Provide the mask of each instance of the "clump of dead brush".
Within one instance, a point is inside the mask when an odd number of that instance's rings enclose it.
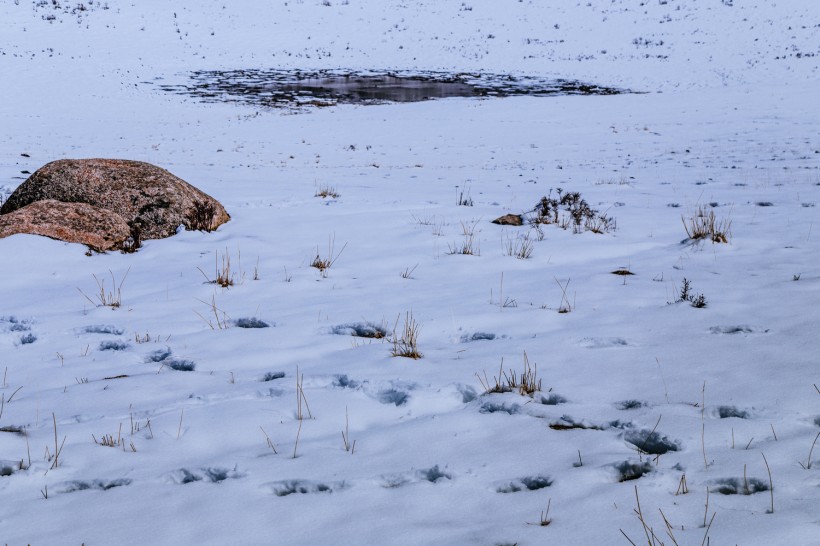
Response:
[[[341,196],[336,190],[335,186],[325,185],[321,185],[314,195],[316,197],[337,199]]]
[[[448,254],[452,255],[454,254],[471,255],[480,256],[480,249],[478,244],[475,239],[475,229],[478,222],[476,221],[471,224],[469,223],[461,222],[462,232],[464,239],[463,243],[459,244],[455,243],[451,245],[448,243]]]
[[[328,271],[337,260],[347,246],[346,242],[337,255],[334,251],[335,245],[335,235],[329,238],[327,258],[321,257],[317,247],[317,251],[316,256],[310,266],[318,269],[322,277],[325,278],[328,276]]]
[[[214,318],[213,321],[195,310],[194,312],[213,330],[219,329],[221,330],[229,328],[229,318],[225,311],[217,307],[215,300],[215,296],[212,296],[211,302],[209,302],[195,298],[199,301],[209,307],[210,311]]]
[[[693,215],[687,219],[684,215],[681,218],[688,238],[692,240],[709,239],[714,243],[728,243],[731,236],[731,220],[728,218],[718,219],[713,210],[707,210],[700,205]]]
[[[231,266],[231,258],[226,247],[225,253],[221,257],[221,264],[219,251],[216,252],[215,259],[215,272],[213,280],[199,267],[197,268],[209,284],[216,284],[224,288],[227,288],[234,285],[236,275]],[[241,273],[241,254],[238,250],[237,254],[239,262],[239,268]]]
[[[398,316],[392,334],[391,339],[393,346],[390,354],[394,357],[403,357],[415,359],[421,359],[423,355],[418,348],[418,336],[421,329],[421,325],[417,323],[411,312],[407,312],[405,316],[402,332],[399,336],[396,330],[399,320]]]
[[[494,376],[492,383],[488,378],[485,371],[483,377],[477,373],[475,374],[485,391],[485,394],[516,392],[523,396],[531,396],[536,392],[541,391],[542,382],[537,377],[537,365],[530,365],[526,351],[524,354],[524,369],[520,376],[511,368],[505,372],[503,368],[503,357],[502,359],[498,376]]]
[[[531,257],[533,250],[534,244],[527,233],[527,235],[512,237],[507,238],[504,245],[505,254],[509,256],[513,256],[519,259],[527,259]]]
[[[530,222],[535,225],[540,224],[554,224],[564,229],[572,228],[574,233],[581,233],[585,231],[591,231],[595,233],[603,233],[614,231],[616,226],[615,219],[592,208],[581,196],[579,192],[566,192],[561,188],[556,188],[554,197],[552,188],[538,203],[530,213],[534,215],[530,218]]]
[[[130,266],[118,285],[113,272],[109,270],[111,276],[112,282],[110,291],[106,289],[106,281],[104,277],[101,281],[95,274],[92,274],[98,288],[98,292],[96,296],[97,300],[96,302],[86,294],[78,287],[78,291],[90,302],[96,306],[107,306],[115,309],[121,307],[121,288],[125,281],[130,271]]]

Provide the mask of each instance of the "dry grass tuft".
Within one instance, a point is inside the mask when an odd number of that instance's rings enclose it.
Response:
[[[118,285],[112,271],[109,270],[112,280],[111,291],[106,290],[106,282],[104,277],[101,281],[94,273],[92,275],[98,287],[97,302],[85,294],[82,290],[78,288],[81,294],[90,302],[96,306],[107,306],[115,309],[121,307],[121,288],[127,277],[130,270],[130,266]]]
[[[328,276],[328,271],[337,260],[347,246],[346,242],[338,254],[334,254],[335,242],[335,235],[329,238],[327,257],[323,258],[321,257],[317,247],[317,253],[310,266],[318,269],[322,277],[325,278]]]
[[[235,284],[235,274],[231,267],[231,259],[226,247],[225,253],[221,257],[221,265],[219,251],[216,252],[215,259],[215,273],[213,279],[209,278],[201,268],[197,268],[209,284],[216,284],[224,288],[227,288]],[[241,253],[237,252],[241,270]]]
[[[330,198],[335,199],[340,197],[340,194],[336,190],[335,186],[326,185],[322,185],[317,191],[314,196],[324,198]]]
[[[400,337],[396,331],[399,320],[398,316],[392,334],[392,339],[393,347],[390,354],[394,357],[403,357],[415,359],[419,359],[424,356],[418,349],[418,337],[421,327],[414,318],[412,312],[407,312],[404,321],[403,331]]]
[[[696,212],[688,219],[682,216],[681,218],[688,238],[692,240],[709,239],[714,243],[728,243],[731,236],[731,220],[727,218],[723,219],[718,219],[713,210],[706,210],[703,206],[699,206]]]
[[[483,379],[477,372],[476,375],[485,391],[485,394],[513,392],[517,392],[521,395],[531,396],[536,392],[541,391],[542,382],[537,377],[537,365],[530,365],[526,351],[524,354],[524,369],[520,376],[511,368],[506,372],[503,369],[503,358],[500,366],[499,375],[493,377],[493,383],[488,379],[485,371]]]

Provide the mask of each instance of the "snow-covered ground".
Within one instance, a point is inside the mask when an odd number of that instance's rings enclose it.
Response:
[[[75,3],[7,0],[0,7],[0,192],[4,197],[39,166],[58,158],[109,157],[145,160],[165,168],[222,201],[233,219],[214,233],[187,232],[147,244],[136,254],[85,255],[85,247],[22,234],[0,240],[4,284],[0,293],[0,542],[11,544],[623,544],[648,542],[635,503],[661,544],[820,544],[820,445],[809,454],[820,428],[818,329],[820,325],[820,226],[814,229],[820,198],[820,6],[804,1],[663,0],[641,2],[313,0],[174,3],[155,0]],[[435,70],[568,78],[643,92],[612,96],[443,100],[409,104],[341,106],[297,113],[231,104],[205,104],[160,90],[163,82],[182,79],[189,70],[239,68]],[[577,193],[618,222],[615,232],[576,234],[549,224],[541,232],[489,223],[501,214],[525,212],[556,187]],[[700,206],[732,224],[730,244],[688,241],[681,218],[691,219]],[[534,395],[483,392],[503,363],[507,375],[532,366],[542,387]],[[390,356],[409,314],[418,323],[420,360]],[[707,300],[705,309],[677,302],[684,278]],[[236,284],[226,289],[209,283],[227,255]],[[121,307],[97,306],[100,286],[120,286]],[[507,252],[528,233],[533,255],[519,260]],[[367,324],[386,329],[384,340],[349,335]],[[450,253],[465,243],[464,230],[472,231],[475,256]],[[336,259],[324,277],[311,263],[317,256]],[[331,186],[337,198],[314,196]],[[473,206],[457,205],[462,192]]]

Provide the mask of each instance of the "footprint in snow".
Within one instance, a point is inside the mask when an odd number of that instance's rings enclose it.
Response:
[[[236,467],[232,470],[216,467],[205,467],[200,469],[188,469],[182,468],[172,472],[167,475],[167,479],[172,483],[177,484],[187,484],[195,482],[202,481],[209,483],[219,483],[228,479],[238,479],[244,477],[244,473],[237,471]]]
[[[445,468],[443,471],[438,464],[433,467],[407,472],[392,474],[386,474],[381,476],[381,486],[385,488],[396,488],[411,484],[428,482],[435,484],[445,480],[452,480],[452,474]]]
[[[187,359],[181,359],[172,357],[172,351],[169,346],[165,348],[153,351],[146,356],[145,363],[160,363],[164,366],[177,371],[194,371],[196,367],[196,363]]]
[[[495,490],[499,493],[513,493],[523,491],[536,491],[551,486],[554,482],[549,476],[539,475],[527,476],[508,481],[502,482],[496,485]]]
[[[75,480],[63,482],[57,485],[54,489],[59,493],[72,493],[72,492],[89,490],[106,491],[118,487],[130,485],[132,481],[129,479],[123,479],[105,480],[98,479],[94,480]]]
[[[725,325],[723,326],[713,326],[709,328],[710,333],[715,334],[723,334],[730,335],[743,334],[766,333],[770,330],[764,328],[763,330],[751,327],[747,325]]]
[[[264,484],[263,487],[267,488],[275,495],[279,497],[284,497],[295,494],[331,493],[335,491],[339,491],[348,487],[344,482],[323,482],[308,480],[293,479],[291,480],[285,480]]]
[[[117,335],[122,335],[124,332],[124,330],[115,326],[111,325],[89,325],[82,329],[82,333],[94,334]]]
[[[596,349],[628,346],[629,344],[625,339],[618,337],[589,337],[581,339],[578,343],[583,347],[591,349]]]

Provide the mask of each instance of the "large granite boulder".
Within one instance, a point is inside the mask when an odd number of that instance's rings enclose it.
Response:
[[[4,217],[34,203],[47,201],[90,205],[94,210],[84,207],[72,208],[71,220],[62,221],[59,214],[46,215],[54,224],[48,228],[44,219],[32,220],[34,214],[42,214],[45,209],[41,206],[26,213],[27,225],[38,226],[38,233],[54,237],[50,233],[70,233],[74,226],[93,232],[93,222],[100,222],[99,240],[106,241],[120,230],[111,230],[122,219],[129,227],[129,234],[120,241],[113,241],[108,248],[137,248],[141,240],[164,238],[175,234],[178,226],[183,225],[186,229],[212,231],[231,218],[218,201],[165,170],[147,163],[127,160],[99,159],[68,160],[53,161],[39,169],[17,188],[0,209],[0,216],[6,224],[15,219]],[[84,214],[90,214],[80,224],[77,219]],[[66,235],[55,237],[62,240],[72,240]],[[105,211],[113,215],[105,220]],[[88,244],[94,248],[104,248],[95,244]]]
[[[30,204],[7,214],[0,215],[0,238],[16,234],[33,234],[45,236],[64,241],[84,244],[97,251],[103,251],[115,249],[127,249],[131,235],[131,229],[124,219],[116,213],[83,203],[65,203],[51,199],[45,199]]]

